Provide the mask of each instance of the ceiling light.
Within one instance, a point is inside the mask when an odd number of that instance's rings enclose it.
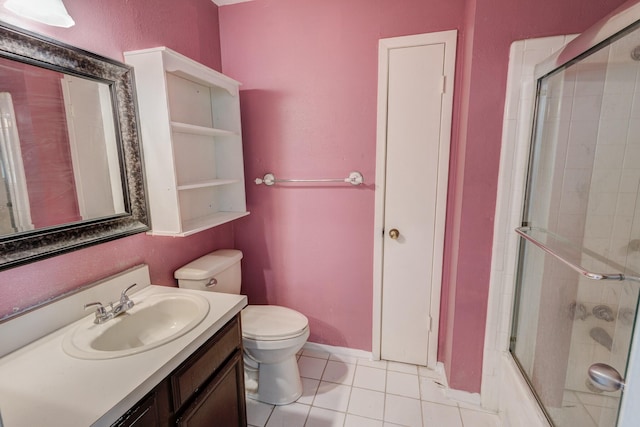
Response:
[[[67,28],[76,24],[67,11],[61,0],[7,0],[4,4],[5,8],[20,16],[49,25]]]

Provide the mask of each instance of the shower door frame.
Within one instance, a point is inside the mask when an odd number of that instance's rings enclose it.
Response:
[[[565,67],[599,49],[601,45],[611,43],[621,33],[640,29],[640,3],[616,10],[591,27],[555,54],[535,67],[534,78],[538,90],[542,78],[560,68]],[[627,371],[624,375],[625,386],[620,402],[617,425],[619,427],[630,427],[640,425],[640,411],[633,409],[633,401],[640,399],[640,328],[637,324],[638,320],[637,311],[627,363]],[[531,178],[528,171],[521,218],[526,218],[528,210],[528,188],[531,182]],[[532,126],[532,136],[529,143],[529,170],[533,156],[535,131]],[[520,259],[523,249],[524,241],[521,237],[520,248],[516,257],[517,266],[516,281],[520,272]],[[514,304],[512,312],[514,319],[518,304]],[[516,358],[512,356],[516,364],[521,368]],[[530,383],[523,371],[524,380]],[[536,118],[534,115],[533,122],[534,127]],[[518,293],[518,286],[514,291]],[[514,302],[517,297],[514,293]],[[536,90],[536,101],[538,91]]]
[[[481,398],[483,407],[501,411],[501,418],[506,419],[525,420],[532,426],[548,426],[548,422],[538,406],[522,375],[518,372],[513,358],[509,352],[509,334],[513,311],[514,269],[517,264],[518,254],[514,247],[519,245],[518,238],[512,230],[521,224],[524,182],[526,177],[526,157],[530,149],[531,122],[527,112],[517,108],[517,104],[527,98],[533,90],[535,79],[526,77],[527,58],[515,62],[515,74],[510,70],[505,108],[505,122],[502,146],[498,198],[496,206],[496,222],[492,257],[491,282],[485,341]],[[559,51],[537,65],[534,74],[535,78],[545,75],[564,63],[607,39],[640,19],[640,4],[625,5],[609,14],[574,40],[574,35],[558,36],[527,40],[527,49],[536,48],[537,53]],[[627,385],[620,406],[619,426],[626,427],[640,425],[640,412],[633,409],[631,402],[640,400],[640,328],[635,328],[632,340],[626,379]],[[511,55],[517,55],[516,43],[521,43],[522,52],[525,40],[512,44]],[[510,102],[516,106],[515,113],[513,108],[509,109]],[[504,393],[505,387],[509,388],[510,392]]]

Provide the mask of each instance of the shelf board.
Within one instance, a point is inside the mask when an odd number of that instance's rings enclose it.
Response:
[[[182,232],[177,233],[157,231],[151,230],[146,234],[164,236],[185,237],[205,230],[243,217],[249,215],[249,211],[244,211],[242,212],[218,212],[214,214],[188,221],[185,221],[182,226]]]
[[[178,191],[195,189],[211,187],[221,186],[233,184],[240,182],[240,180],[236,179],[215,179],[206,181],[190,183],[191,184],[178,185],[177,188]]]
[[[236,132],[226,130],[207,127],[172,121],[171,123],[171,127],[174,132],[186,133],[190,134],[206,136],[236,136],[240,135]]]

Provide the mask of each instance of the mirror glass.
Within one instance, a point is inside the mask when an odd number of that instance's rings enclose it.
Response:
[[[27,64],[0,58],[0,166],[1,170],[0,197],[0,236],[125,213],[120,164],[115,129],[110,88],[107,84]]]
[[[4,24],[0,24],[0,180],[0,270],[79,248],[148,230],[148,217],[144,187],[132,68],[119,62]]]

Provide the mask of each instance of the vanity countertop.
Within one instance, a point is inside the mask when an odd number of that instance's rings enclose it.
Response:
[[[150,391],[247,305],[247,296],[188,290],[151,285],[132,295],[132,299],[161,293],[180,292],[194,292],[206,298],[210,305],[209,312],[202,322],[186,334],[168,343],[141,353],[119,358],[102,360],[87,360],[71,357],[64,352],[62,346],[63,337],[75,326],[75,322],[37,340],[5,356],[0,359],[0,413],[5,427],[62,426],[109,426]]]

